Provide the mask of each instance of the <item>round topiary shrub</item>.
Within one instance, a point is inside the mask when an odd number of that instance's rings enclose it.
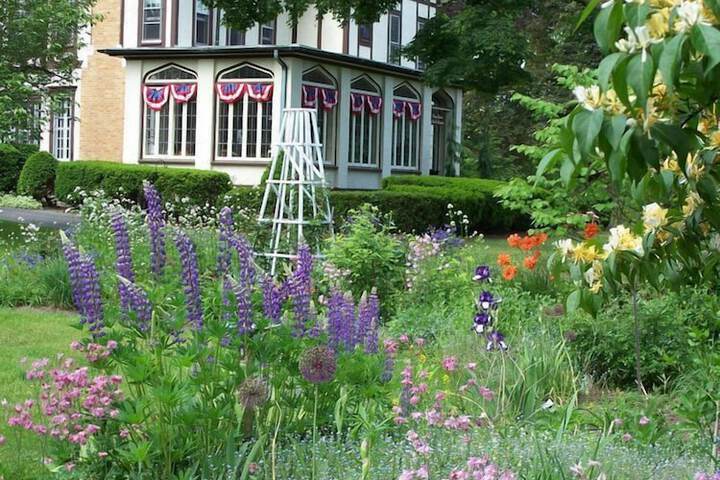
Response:
[[[0,144],[0,192],[10,192],[15,191],[20,173],[23,157],[21,153],[14,147],[8,144]]]
[[[31,196],[47,204],[54,191],[54,187],[57,161],[52,155],[47,152],[38,152],[31,155],[27,160],[21,172],[17,188],[19,194]]]

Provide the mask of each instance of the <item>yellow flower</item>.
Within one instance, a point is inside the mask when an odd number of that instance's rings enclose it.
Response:
[[[644,253],[642,242],[642,238],[636,235],[629,229],[622,225],[617,225],[619,226],[610,229],[610,236],[607,243],[602,247],[608,254],[615,251],[632,251],[640,255]]]
[[[603,264],[599,261],[594,261],[591,267],[585,272],[584,277],[586,281],[590,287],[590,291],[594,293],[598,293],[602,287],[603,268]]]
[[[655,203],[643,206],[643,222],[646,232],[651,231],[655,231],[663,227],[667,224],[667,216],[668,210]]]
[[[450,382],[450,378],[446,373],[443,377],[443,382],[447,384],[448,383]]]
[[[693,191],[690,191],[687,196],[684,204],[682,209],[684,217],[690,217],[694,213],[698,206],[704,202],[697,192]]]
[[[571,253],[571,257],[575,263],[589,263],[604,258],[604,255],[593,245],[580,244],[574,248]]]
[[[703,175],[705,168],[700,162],[698,156],[697,151],[695,154],[689,153],[687,157],[686,164],[685,172],[687,177],[692,180],[697,180]]]
[[[592,111],[601,107],[602,105],[603,96],[598,85],[594,85],[590,87],[577,86],[573,91],[578,102],[586,109]]]
[[[626,109],[624,105],[619,98],[615,90],[610,88],[604,95],[603,108],[610,113],[615,114],[620,114],[624,113]]]
[[[720,130],[716,130],[710,135],[709,139],[709,143],[712,148],[720,148]]]
[[[670,171],[676,174],[680,174],[681,170],[675,152],[673,152],[671,156],[667,158],[663,163],[662,168],[664,170]]]
[[[669,20],[671,11],[669,7],[665,7],[652,14],[646,24],[647,25],[650,36],[654,38],[664,38],[670,31],[670,25]]]
[[[420,363],[425,363],[427,359],[426,355],[424,354],[420,354],[418,357]]]

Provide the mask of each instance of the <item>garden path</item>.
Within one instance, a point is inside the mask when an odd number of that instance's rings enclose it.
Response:
[[[34,224],[41,227],[58,228],[65,228],[80,223],[80,216],[75,214],[53,209],[46,209],[38,210],[14,208],[0,208],[0,220],[25,224]]]

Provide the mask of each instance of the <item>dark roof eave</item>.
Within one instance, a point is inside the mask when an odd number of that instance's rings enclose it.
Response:
[[[417,70],[368,59],[297,45],[287,46],[256,46],[248,47],[244,46],[224,47],[162,47],[114,48],[100,49],[99,52],[112,56],[130,59],[160,59],[183,58],[214,58],[248,56],[262,56],[273,57],[276,51],[280,55],[309,58],[325,60],[335,64],[356,67],[363,67],[370,70],[381,72],[388,72],[417,80],[421,79],[422,72]]]

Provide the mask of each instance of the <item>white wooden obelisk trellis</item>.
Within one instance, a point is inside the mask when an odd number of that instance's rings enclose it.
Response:
[[[259,217],[260,223],[273,224],[269,249],[264,255],[270,258],[270,269],[272,276],[276,273],[279,261],[296,258],[297,248],[300,244],[306,242],[307,229],[320,227],[329,230],[332,234],[332,215],[326,186],[322,152],[317,121],[317,114],[314,109],[284,108],[279,137],[280,141],[276,146],[266,185]]]

